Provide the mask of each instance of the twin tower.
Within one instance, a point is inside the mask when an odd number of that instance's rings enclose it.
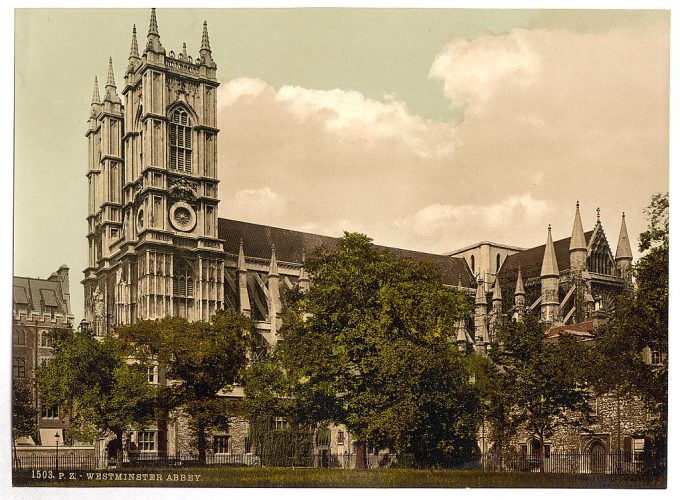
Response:
[[[192,320],[209,319],[224,303],[224,266],[223,243],[218,237],[218,203],[216,97],[218,82],[206,22],[203,26],[200,48],[195,58],[187,54],[186,43],[178,53],[166,51],[161,42],[156,15],[152,9],[146,41],[141,55],[134,26],[122,93],[118,93],[111,58],[102,100],[96,77],[87,132],[89,154],[87,176],[89,188],[88,227],[88,267],[84,270],[85,318],[99,335],[116,325],[140,319],[169,316],[182,316]]]

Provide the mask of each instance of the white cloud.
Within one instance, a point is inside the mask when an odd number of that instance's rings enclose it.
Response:
[[[436,57],[430,69],[430,78],[442,80],[444,93],[453,103],[469,105],[473,110],[486,104],[493,96],[499,87],[511,84],[529,85],[534,82],[541,65],[541,58],[531,42],[532,32],[522,29],[516,29],[506,36],[484,35],[471,40],[466,38],[453,38]]]
[[[631,235],[645,227],[641,212],[653,192],[667,190],[668,142],[668,26],[645,26],[594,33],[541,30],[516,30],[508,34],[451,40],[435,58],[429,76],[442,82],[442,91],[455,105],[466,105],[462,123],[439,123],[415,114],[393,94],[374,100],[354,90],[318,90],[289,85],[277,89],[259,79],[241,78],[220,86],[219,129],[221,216],[339,236],[343,230],[359,230],[387,245],[441,252],[480,240],[490,240],[523,246],[543,243],[547,224],[552,222],[556,238],[570,235],[575,201],[614,214],[626,210]],[[607,231],[616,235],[618,221]]]

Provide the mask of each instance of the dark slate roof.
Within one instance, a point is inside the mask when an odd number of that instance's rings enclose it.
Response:
[[[331,251],[337,244],[337,238],[327,236],[233,220],[220,218],[218,222],[218,232],[219,238],[225,241],[224,248],[227,253],[237,255],[239,251],[239,241],[243,241],[245,256],[270,260],[272,243],[275,247],[277,260],[292,263],[301,263],[303,251],[306,255],[310,255],[318,248],[323,246]],[[422,262],[428,262],[434,265],[439,271],[445,284],[456,285],[460,282],[465,287],[474,287],[474,278],[470,272],[464,259],[448,256],[375,245],[380,249],[392,251],[403,257]]]
[[[513,284],[516,282],[518,269],[521,267],[522,271],[522,276],[524,281],[535,278],[540,277],[542,262],[545,251],[545,243],[543,245],[528,249],[511,255],[506,258],[498,274],[502,285]],[[564,271],[570,267],[569,249],[571,237],[568,237],[560,240],[554,241],[554,245],[559,271]],[[589,231],[584,234],[588,244],[594,231]]]
[[[28,304],[29,311],[44,312],[45,310],[41,305],[41,299],[46,306],[58,307],[58,313],[67,314],[67,307],[62,294],[61,286],[58,282],[45,279],[41,279],[15,276],[13,279],[13,300],[15,304]]]

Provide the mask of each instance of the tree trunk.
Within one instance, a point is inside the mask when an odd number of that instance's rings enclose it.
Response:
[[[123,465],[123,431],[118,431],[115,433],[116,437],[116,469],[122,469]]]
[[[544,440],[542,432],[539,437],[539,472],[543,474],[545,467],[545,461],[544,444]]]
[[[205,465],[206,461],[206,443],[205,426],[201,421],[197,425],[198,450],[198,460],[200,465]]]
[[[355,443],[356,454],[355,467],[356,470],[367,470],[367,465],[366,450],[367,452],[366,442],[363,440],[357,441]]]

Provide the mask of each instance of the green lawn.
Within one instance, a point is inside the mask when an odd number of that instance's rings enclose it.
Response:
[[[14,484],[18,486],[53,486],[86,487],[112,486],[233,487],[375,487],[381,488],[396,487],[444,487],[448,488],[477,487],[491,488],[496,487],[522,487],[526,488],[543,487],[586,488],[665,488],[665,479],[628,476],[547,474],[529,473],[506,473],[474,471],[391,469],[360,471],[341,469],[244,468],[243,468],[215,468],[170,469],[144,470],[132,469],[118,472],[129,474],[157,474],[161,476],[127,479],[88,479],[86,473],[77,473],[69,479],[67,472],[60,481],[45,479],[30,479],[30,471],[27,477],[15,477]],[[106,474],[116,474],[116,471],[107,471]]]

